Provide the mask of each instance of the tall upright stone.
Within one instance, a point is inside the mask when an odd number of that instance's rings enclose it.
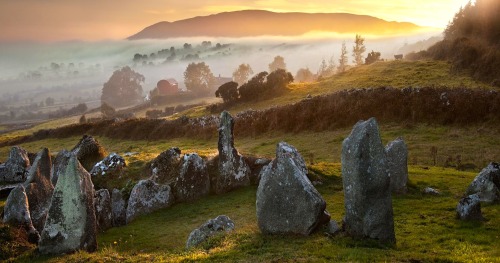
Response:
[[[219,137],[218,145],[219,157],[219,173],[216,179],[216,185],[215,190],[217,194],[224,193],[236,188],[250,184],[250,169],[243,158],[234,147],[234,137],[233,135],[234,121],[231,115],[227,111],[223,111],[220,116]]]
[[[366,237],[379,240],[386,243],[395,243],[395,239],[392,204],[390,185],[390,179],[387,173],[387,163],[382,143],[380,138],[378,125],[374,117],[366,121],[359,121],[354,127],[349,137],[343,141],[341,158],[345,208],[346,214],[344,220],[344,226],[348,234],[357,237]]]
[[[112,223],[113,226],[121,226],[126,225],[126,215],[127,203],[122,194],[121,191],[116,188],[112,190],[111,197],[111,206],[113,222]]]
[[[280,142],[277,147],[275,159],[261,171],[261,177],[257,191],[256,202],[256,209],[258,225],[261,231],[265,234],[290,234],[309,235],[319,226],[328,223],[330,219],[330,215],[325,211],[326,203],[307,177],[306,172],[305,163],[302,157],[294,147],[284,142]]]
[[[52,184],[54,187],[57,183],[58,179],[65,171],[65,169],[71,156],[71,152],[70,152],[66,150],[63,150],[59,151],[55,158],[53,162],[52,167],[50,178]]]
[[[39,238],[40,238],[39,233],[34,227],[31,219],[29,206],[28,199],[26,195],[25,189],[23,185],[19,185],[12,190],[7,199],[4,207],[3,216],[3,223],[15,226],[16,227],[22,226],[26,230],[28,234],[28,238],[29,242],[34,243],[38,242]]]
[[[28,177],[24,185],[28,199],[31,217],[34,226],[38,232],[42,232],[49,208],[54,188],[50,180],[51,169],[52,167],[49,149],[45,148],[38,152],[28,173]]]
[[[408,172],[407,162],[408,156],[408,151],[407,146],[402,138],[398,138],[390,143],[385,147],[386,156],[387,160],[387,170],[390,178],[390,182],[391,192],[399,194],[404,194],[407,192]]]
[[[95,197],[94,201],[96,217],[97,226],[97,230],[103,232],[112,227],[113,221],[113,216],[111,202],[111,197],[107,189],[101,189],[95,192]]]
[[[72,154],[64,173],[59,177],[52,197],[47,219],[43,230],[39,244],[39,251],[43,254],[60,254],[73,252],[79,250],[85,250],[89,252],[93,252],[97,249],[96,234],[96,220],[94,204],[94,190],[90,175],[82,166],[79,162],[76,155]]]
[[[176,202],[192,201],[200,198],[209,194],[210,190],[210,179],[208,174],[207,167],[203,159],[196,153],[186,154],[184,155],[179,175],[176,180],[172,187]]]
[[[88,135],[84,135],[77,145],[70,151],[75,154],[76,154],[78,159],[81,164],[87,171],[91,171],[95,164],[104,159],[107,155],[106,151],[102,145],[94,138]]]
[[[28,154],[25,150],[18,146],[13,146],[9,153],[9,157],[5,164],[2,165],[2,169],[0,169],[0,182],[13,183],[19,182],[23,182],[26,180],[27,174],[30,164],[29,157],[28,159]]]

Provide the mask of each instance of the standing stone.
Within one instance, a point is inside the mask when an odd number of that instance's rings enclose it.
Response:
[[[217,178],[215,190],[217,194],[224,193],[236,188],[250,184],[249,175],[250,177],[250,169],[243,158],[234,147],[234,138],[233,134],[234,120],[226,110],[221,113],[220,119],[218,148],[219,156],[219,174]]]
[[[26,180],[27,172],[29,168],[30,164],[28,156],[25,150],[18,146],[13,146],[9,153],[9,158],[0,170],[0,182],[12,183],[19,182],[23,182]]]
[[[330,215],[325,211],[326,203],[307,177],[305,173],[305,163],[303,159],[295,148],[283,142],[277,145],[276,158],[271,163],[262,170],[260,182],[257,190],[256,207],[258,225],[261,231],[265,234],[292,234],[309,235],[320,225],[328,223],[330,219]]]
[[[153,181],[148,179],[149,180],[142,180],[137,183],[132,190],[130,196],[128,203],[126,214],[126,220],[127,224],[133,221],[137,217],[144,214],[148,214],[157,210],[164,208],[170,207],[173,202],[170,186],[158,184]]]
[[[53,163],[50,178],[52,185],[55,186],[60,175],[65,174],[64,173],[69,160],[71,156],[70,152],[66,150],[61,150],[56,156]]]
[[[458,204],[456,210],[457,214],[457,218],[461,220],[482,220],[484,219],[482,215],[481,210],[480,198],[477,194],[473,194],[468,196],[461,199]]]
[[[123,157],[115,153],[112,153],[106,157],[102,160],[95,164],[91,171],[89,173],[93,176],[120,177],[123,173],[123,168],[126,167],[126,163]]]
[[[53,194],[46,222],[41,237],[39,244],[39,251],[43,254],[60,254],[73,252],[79,250],[85,250],[89,252],[93,252],[97,249],[96,234],[96,219],[94,205],[94,194],[93,185],[89,174],[81,165],[78,160],[76,155],[72,154],[64,173],[59,178]]]
[[[38,232],[33,226],[29,210],[29,206],[28,199],[26,195],[24,187],[22,185],[18,185],[17,187],[12,190],[7,199],[4,208],[3,223],[15,226],[23,226],[28,234],[28,238],[29,242],[33,243],[37,243],[40,237]]]
[[[387,173],[387,167],[384,149],[381,141],[377,122],[373,117],[366,121],[361,121],[356,124],[348,138],[343,141],[341,158],[342,168],[343,189],[344,189],[346,215],[344,221],[344,227],[349,234],[356,237],[367,237],[380,240],[384,242],[395,243],[395,237],[391,194],[390,187],[390,179]]]
[[[111,206],[113,222],[113,226],[121,226],[126,225],[126,206],[127,204],[125,200],[122,195],[121,191],[117,189],[113,189],[112,191],[111,200]]]
[[[486,202],[491,203],[500,201],[500,164],[492,162],[477,175],[466,191],[466,195],[477,194],[482,202]]]
[[[201,157],[195,153],[190,154],[186,154],[184,155],[179,175],[176,180],[173,186],[173,190],[176,202],[192,201],[200,198],[209,194],[210,190],[210,179],[207,171],[207,167],[205,163]]]
[[[163,152],[159,155],[152,161],[150,165],[150,169],[151,179],[157,183],[164,184],[171,184],[175,181],[179,174],[181,163],[181,151],[178,147],[173,147]]]
[[[103,232],[112,227],[113,221],[111,202],[111,198],[108,189],[101,189],[95,192],[95,198],[94,200],[96,217],[97,227],[98,231]]]
[[[77,145],[70,151],[75,154],[76,154],[78,159],[81,164],[87,171],[91,171],[95,164],[105,158],[107,154],[103,146],[101,146],[99,142],[91,136],[87,135],[84,135]]]
[[[188,237],[186,244],[186,249],[196,246],[201,243],[205,241],[209,238],[219,233],[229,232],[234,230],[235,226],[234,222],[228,217],[224,215],[221,215],[209,220],[198,228],[192,231]]]
[[[406,194],[407,190],[408,174],[407,162],[408,156],[408,152],[406,144],[402,138],[398,138],[391,142],[385,147],[385,151],[387,160],[388,173],[390,178],[390,185],[392,193],[402,194]]]
[[[38,232],[42,232],[45,223],[51,200],[54,188],[50,180],[51,168],[51,159],[49,150],[46,148],[40,151],[36,156],[32,165],[28,173],[28,177],[24,185],[28,199],[31,218],[34,226]]]

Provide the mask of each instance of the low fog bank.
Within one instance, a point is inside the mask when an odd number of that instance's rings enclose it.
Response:
[[[88,103],[98,106],[103,83],[107,81],[114,71],[124,66],[129,66],[144,76],[146,80],[143,86],[144,94],[154,88],[159,80],[173,78],[179,82],[179,86],[183,87],[183,73],[190,62],[203,61],[209,65],[214,76],[231,77],[234,70],[242,63],[249,63],[255,74],[262,71],[268,71],[268,65],[276,55],[284,56],[287,70],[295,74],[299,68],[308,68],[313,72],[317,71],[322,60],[329,60],[332,56],[337,63],[343,41],[345,40],[349,54],[349,62],[353,63],[351,53],[355,36],[336,35],[298,38],[274,37],[250,38],[193,38],[158,40],[88,42],[64,42],[48,44],[30,43],[0,43],[0,95],[2,107],[0,114],[10,110],[16,110],[11,106],[40,106],[40,110],[47,110],[46,100],[50,97],[56,101],[50,106],[67,107],[81,103]],[[436,36],[436,32],[386,38],[364,36],[367,53],[373,50],[381,53],[383,59],[392,59],[405,44],[410,44]],[[177,57],[166,59],[172,47],[175,51]],[[136,54],[147,55],[147,59],[133,59]],[[162,57],[159,51],[165,51]],[[185,43],[190,44],[186,49]]]

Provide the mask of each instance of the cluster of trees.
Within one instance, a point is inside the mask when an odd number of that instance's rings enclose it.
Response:
[[[114,107],[120,107],[127,106],[141,102],[143,99],[142,95],[143,89],[141,84],[145,82],[145,77],[131,69],[131,68],[127,66],[115,71],[107,82],[103,86],[101,98],[101,101],[106,103]]]

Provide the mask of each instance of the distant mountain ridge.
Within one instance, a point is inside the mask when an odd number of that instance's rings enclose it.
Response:
[[[246,37],[269,36],[299,36],[311,32],[355,33],[384,35],[410,33],[424,28],[408,22],[390,22],[372,16],[343,13],[281,13],[259,10],[244,10],[242,11],[227,12],[204,16],[200,16],[172,22],[160,22],[147,27],[141,31],[127,38],[131,40],[144,39],[160,39],[182,37],[196,37],[200,36],[213,37]]]

